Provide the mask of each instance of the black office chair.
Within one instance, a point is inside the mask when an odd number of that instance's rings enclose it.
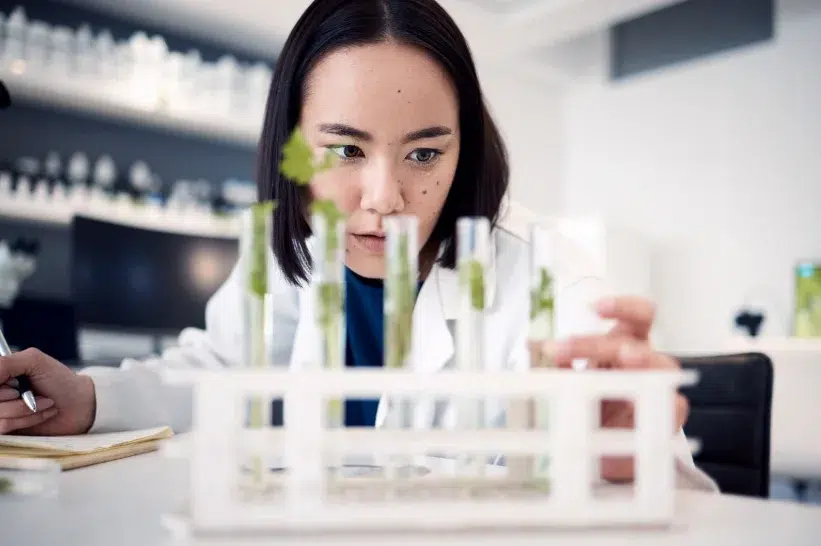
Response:
[[[680,390],[690,401],[690,416],[684,428],[686,436],[701,441],[701,449],[694,457],[695,464],[714,479],[723,493],[767,498],[769,494],[770,472],[770,436],[773,377],[772,361],[766,355],[757,353],[723,355],[679,358],[683,368],[699,370],[700,382]]]

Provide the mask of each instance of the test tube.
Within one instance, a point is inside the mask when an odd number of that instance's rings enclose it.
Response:
[[[555,337],[554,310],[555,261],[557,249],[555,232],[540,225],[533,224],[530,229],[531,243],[530,254],[530,309],[528,339],[531,367],[552,367],[552,363],[544,350],[544,344]]]
[[[481,371],[485,369],[484,356],[484,340],[485,286],[487,269],[490,259],[490,221],[483,217],[464,217],[457,220],[457,263],[459,279],[459,312],[456,326],[457,358],[457,368],[462,371]],[[458,426],[465,429],[476,429],[484,427],[484,403],[482,399],[462,399],[457,404],[457,416]],[[462,470],[468,470],[471,475],[482,475],[486,456],[477,457],[468,455],[462,459]]]
[[[312,216],[312,228],[318,250],[315,255],[314,274],[316,278],[315,291],[317,326],[320,338],[320,361],[323,368],[333,370],[340,370],[344,369],[345,331],[344,304],[344,267],[345,249],[344,244],[345,224],[341,218],[334,218],[315,212]],[[344,405],[342,399],[329,400],[327,424],[329,428],[341,428],[344,423]]]
[[[528,345],[531,368],[554,368],[554,364],[544,349],[545,343],[555,338],[555,275],[558,247],[555,231],[534,223],[530,229],[531,242],[530,269],[530,314],[528,334]],[[531,406],[531,426],[538,429],[546,429],[549,425],[549,400],[535,399]],[[549,480],[549,457],[545,454],[533,458],[532,467],[532,479],[538,485],[547,485]]]
[[[418,282],[418,218],[411,216],[391,216],[384,219],[386,242],[386,261],[384,303],[384,367],[390,370],[403,369],[411,366],[413,333],[412,320]],[[410,426],[413,405],[404,396],[392,399],[392,407],[388,411],[385,427],[389,429],[401,429]],[[397,470],[389,464],[387,470],[389,477]],[[396,464],[402,466],[404,458],[400,458]]]
[[[385,367],[391,369],[403,369],[409,364],[411,356],[412,318],[416,295],[418,279],[418,218],[411,216],[395,216],[384,219],[386,239],[386,270],[384,304],[385,336]]]
[[[244,336],[243,359],[245,366],[256,369],[264,369],[270,366],[270,340],[272,336],[272,316],[271,301],[268,283],[269,274],[274,265],[271,249],[273,202],[253,204],[241,214],[240,258],[245,288],[243,296],[243,322]],[[257,429],[270,425],[270,400],[255,395],[248,402],[248,428]],[[251,472],[254,483],[258,484],[262,482],[264,474],[263,460],[257,453],[250,457]]]

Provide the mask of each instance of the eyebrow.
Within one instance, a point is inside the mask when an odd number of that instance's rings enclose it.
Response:
[[[358,140],[367,141],[372,141],[372,135],[365,131],[360,130],[344,124],[330,123],[332,124],[319,124],[319,130],[320,132],[333,135],[350,137]]]
[[[367,142],[373,140],[372,135],[365,131],[343,124],[332,123],[330,124],[320,124],[318,128],[320,132],[340,136],[344,136]],[[433,126],[411,132],[404,137],[403,143],[407,143],[419,140],[451,135],[453,132],[450,128],[443,126]]]

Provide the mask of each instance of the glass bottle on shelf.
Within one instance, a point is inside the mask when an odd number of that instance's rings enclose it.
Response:
[[[25,66],[25,49],[26,29],[28,25],[28,20],[25,11],[22,7],[17,7],[10,14],[5,24],[4,42],[2,50],[2,65],[16,74],[21,68]]]

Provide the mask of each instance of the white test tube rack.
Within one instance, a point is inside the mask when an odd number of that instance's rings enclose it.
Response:
[[[308,533],[417,531],[663,525],[673,522],[675,497],[674,396],[678,386],[695,383],[697,376],[693,371],[577,371],[541,369],[520,373],[447,371],[431,375],[405,370],[240,370],[167,373],[166,381],[194,385],[194,428],[190,448],[190,503],[184,518],[174,520],[195,535],[253,532],[268,536]],[[414,495],[366,495],[367,501],[333,494],[331,484],[339,485],[339,477],[329,478],[328,459],[342,452],[384,455],[432,453],[500,453],[526,456],[550,453],[550,489],[518,495],[514,478],[503,473],[480,473],[475,478],[498,488],[498,494],[480,498],[458,493],[446,498],[426,494],[443,489],[476,491],[476,480],[465,486],[464,477],[434,472],[413,481]],[[397,396],[480,397],[511,399],[536,396],[549,402],[554,416],[549,429],[490,428],[470,430],[436,429],[334,429],[325,427],[324,400],[337,397]],[[279,455],[288,470],[279,477],[280,495],[273,501],[248,503],[238,496],[236,486],[241,451],[230,439],[242,442],[242,449],[256,449]],[[635,477],[631,495],[598,495],[597,460],[603,455],[635,455]],[[243,399],[255,395],[284,398],[284,422],[281,428],[243,429]],[[635,429],[602,429],[594,426],[599,399],[631,399],[635,406]],[[354,478],[364,490],[385,491],[387,478]]]

